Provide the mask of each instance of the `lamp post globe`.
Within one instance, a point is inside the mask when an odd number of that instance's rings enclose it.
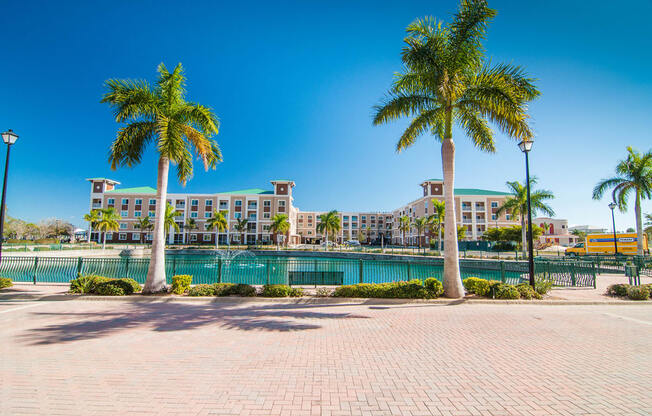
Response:
[[[13,130],[9,129],[8,131],[2,133],[2,138],[5,144],[10,145],[14,144],[17,140],[19,136],[14,133]]]
[[[535,276],[534,257],[533,242],[532,219],[530,189],[529,160],[528,155],[532,148],[533,140],[529,139],[523,139],[518,145],[521,151],[525,154],[526,170],[527,203],[528,229],[528,258],[529,282],[532,288],[535,288]]]

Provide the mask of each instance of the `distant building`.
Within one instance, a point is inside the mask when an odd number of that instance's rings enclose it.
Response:
[[[538,217],[533,219],[533,223],[544,229],[543,233],[539,238],[539,244],[548,244],[566,246],[571,246],[579,242],[579,238],[571,233],[568,226],[568,221],[564,219],[559,219],[548,217]]]
[[[609,231],[605,228],[597,227],[598,226],[584,225],[576,225],[578,226],[573,226],[569,227],[569,232],[572,232],[571,233],[576,230],[579,231],[583,232],[587,234],[596,233],[606,233]]]

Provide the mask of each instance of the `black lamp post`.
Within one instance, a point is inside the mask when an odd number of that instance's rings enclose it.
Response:
[[[535,286],[534,262],[533,253],[534,255],[533,244],[532,217],[530,193],[529,159],[528,156],[533,144],[533,140],[524,140],[519,143],[519,147],[522,152],[525,153],[526,171],[527,200],[528,210],[528,252],[529,274],[529,282],[533,289]]]
[[[614,210],[617,206],[617,204],[613,202],[612,202],[608,205],[611,210],[612,218],[613,234],[615,251],[614,255],[617,256],[618,254],[617,238],[616,231],[615,223]]]
[[[7,144],[7,151],[5,168],[3,184],[2,197],[0,208],[0,260],[1,262],[3,236],[6,205],[7,182],[8,176],[8,171],[10,152],[11,147],[17,140],[19,136],[14,133],[11,129],[7,130],[9,131],[1,133],[3,141]]]

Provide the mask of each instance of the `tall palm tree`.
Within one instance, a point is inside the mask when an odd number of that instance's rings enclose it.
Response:
[[[194,231],[194,230],[198,229],[198,224],[197,224],[195,219],[193,218],[187,218],[184,227],[185,230],[187,230],[187,235],[186,244],[188,244],[190,240],[190,232]]]
[[[172,228],[176,233],[180,233],[180,228],[177,222],[176,223],[176,218],[182,215],[184,211],[176,210],[170,203],[166,203],[166,206],[164,216],[164,226],[165,234],[164,232],[165,241],[167,241],[170,229]]]
[[[92,242],[91,241],[91,235],[94,227],[97,223],[100,217],[100,210],[96,209],[92,209],[89,213],[84,215],[84,220],[88,222],[89,224],[88,243]]]
[[[143,293],[159,292],[166,287],[165,265],[165,253],[164,206],[167,196],[169,163],[176,164],[179,183],[185,184],[193,175],[193,151],[202,161],[205,169],[214,168],[222,159],[218,143],[210,137],[218,133],[218,119],[210,108],[199,104],[185,101],[185,86],[186,80],[181,63],[170,73],[164,65],[160,64],[157,69],[159,77],[153,86],[143,80],[139,81],[113,79],[106,81],[106,92],[100,102],[111,105],[116,122],[121,124],[110,150],[109,160],[113,169],[123,166],[133,166],[139,163],[147,146],[153,142],[158,153],[157,202],[151,258]]]
[[[225,211],[220,211],[215,213],[212,217],[207,220],[207,225],[209,230],[215,230],[215,239],[216,249],[220,248],[219,247],[219,240],[218,242],[219,233],[227,231],[228,227],[228,222],[226,218],[227,212]]]
[[[334,210],[327,213],[319,215],[319,222],[316,227],[316,231],[324,235],[326,243],[326,248],[328,251],[328,238],[329,234],[333,234],[333,236],[340,231],[341,227],[341,222],[338,211]]]
[[[137,226],[141,231],[140,235],[140,239],[141,245],[143,242],[143,237],[146,233],[154,228],[154,225],[149,218],[150,217],[143,217],[145,218],[141,218],[136,222]]]
[[[411,227],[411,222],[410,217],[406,216],[402,216],[399,218],[398,229],[401,233],[402,237],[402,245],[406,245],[405,237],[405,233],[410,231]]]
[[[106,236],[107,232],[112,231],[117,231],[119,228],[119,221],[121,217],[118,214],[115,209],[111,207],[112,208],[108,208],[100,210],[100,216],[97,222],[97,229],[104,232],[103,238],[102,249],[105,249],[106,240]]]
[[[508,212],[513,216],[519,216],[521,224],[522,252],[525,257],[526,253],[526,220],[528,211],[527,196],[527,187],[517,181],[506,183],[511,192],[512,196],[507,197],[503,204],[497,209],[496,214],[498,216],[504,212]],[[548,216],[554,216],[555,212],[545,201],[555,198],[550,190],[531,190],[530,200],[532,213],[533,218],[540,212]],[[537,183],[538,179],[534,176],[530,178],[530,189]]]
[[[420,135],[429,133],[441,142],[441,153],[444,181],[444,198],[450,214],[445,217],[445,252],[443,284],[446,297],[464,297],[464,288],[460,277],[454,200],[455,148],[452,131],[455,124],[470,138],[474,146],[486,152],[495,152],[494,136],[488,122],[493,122],[507,136],[520,140],[528,140],[534,137],[528,125],[527,103],[539,95],[537,88],[520,67],[507,64],[491,65],[485,57],[483,43],[489,23],[496,14],[495,10],[488,8],[486,0],[462,0],[459,10],[447,26],[431,17],[418,19],[407,27],[407,34],[401,56],[404,70],[397,75],[385,101],[375,108],[374,124],[378,125],[406,117],[414,117],[398,141],[396,148],[399,152],[411,146]]]
[[[428,218],[426,217],[420,217],[415,219],[414,224],[414,228],[416,229],[418,237],[418,245],[420,249],[421,247],[421,236],[425,231],[428,227]]]
[[[616,167],[616,172],[617,176],[600,181],[595,187],[593,191],[593,199],[601,199],[604,192],[608,189],[613,188],[612,195],[613,200],[618,206],[621,212],[627,212],[629,195],[634,191],[635,197],[635,209],[637,240],[637,255],[644,255],[643,244],[643,227],[641,205],[641,199],[652,199],[652,150],[644,154],[639,153],[631,147],[627,147],[627,155],[626,159],[619,161]]]
[[[238,232],[239,232],[240,240],[240,244],[246,245],[246,241],[244,241],[246,238],[245,233],[247,229],[248,225],[248,219],[237,218],[236,220],[236,224],[234,224],[234,230]]]
[[[429,216],[429,221],[435,228],[438,234],[438,252],[441,253],[441,241],[442,223],[444,222],[445,214],[445,201],[441,201],[433,198],[431,201],[433,205],[433,214]]]
[[[288,216],[285,214],[277,214],[271,218],[272,222],[270,226],[270,231],[276,235],[277,250],[279,245],[279,234],[283,234],[287,233],[290,229],[290,224],[288,220]]]

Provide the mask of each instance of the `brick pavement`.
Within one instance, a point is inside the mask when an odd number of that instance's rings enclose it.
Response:
[[[326,305],[238,304],[90,301],[14,302],[0,310],[0,414],[72,415],[163,414],[194,415],[609,415],[652,414],[652,308],[648,306],[438,305],[418,304],[390,305]]]

